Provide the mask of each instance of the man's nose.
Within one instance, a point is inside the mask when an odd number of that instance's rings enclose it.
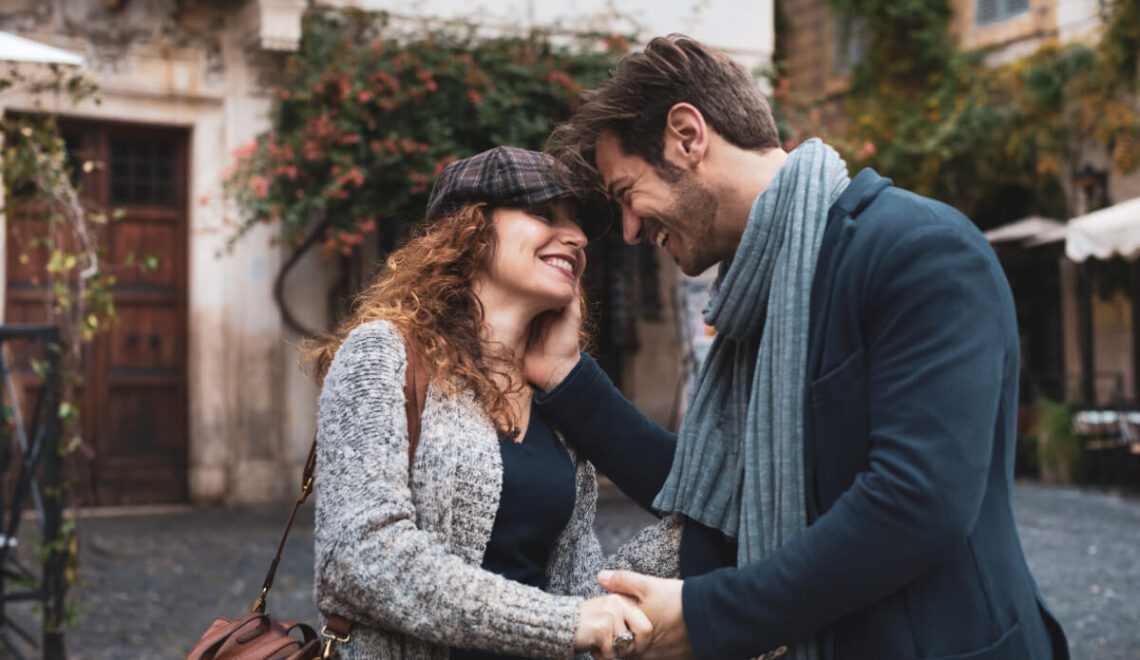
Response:
[[[623,238],[627,244],[634,245],[640,243],[643,239],[642,233],[643,229],[643,225],[640,217],[624,206],[622,208],[622,222]]]

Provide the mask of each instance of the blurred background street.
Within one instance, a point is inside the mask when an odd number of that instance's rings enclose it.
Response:
[[[387,255],[422,221],[430,187],[448,163],[500,144],[542,149],[552,129],[623,58],[653,37],[681,31],[724,52],[747,69],[770,100],[784,150],[818,136],[842,154],[852,174],[870,167],[905,188],[949,204],[967,216],[994,247],[1015,299],[1021,349],[1014,501],[1025,551],[1042,592],[1065,627],[1076,659],[1140,660],[1140,84],[1140,0],[495,0],[324,0],[0,0],[0,530],[23,517],[14,564],[0,551],[0,607],[33,638],[67,620],[70,658],[180,658],[216,614],[242,615],[254,601],[294,490],[315,429],[318,386],[298,368],[297,343],[336,326]],[[626,397],[653,422],[675,430],[715,333],[701,316],[715,268],[690,278],[653,245],[628,245],[613,231],[590,244],[582,282],[596,320],[593,355]],[[277,618],[312,620],[312,505],[304,507],[270,600]],[[612,493],[598,511],[598,533],[610,550],[651,518]],[[51,598],[42,616],[16,600],[60,593],[69,582],[71,599]],[[61,514],[79,509],[75,526]]]
[[[66,633],[70,657],[80,660],[140,660],[181,658],[216,615],[241,616],[255,600],[288,510],[286,506],[233,509],[179,509],[160,514],[113,515],[81,518],[81,582],[74,592],[81,609],[81,628]],[[1140,563],[1135,559],[1140,542],[1140,499],[1092,491],[1022,484],[1014,492],[1019,529],[1032,570],[1050,607],[1066,628],[1074,660],[1140,660]],[[312,597],[312,504],[305,504],[288,543],[270,599],[270,612],[281,620],[316,621]],[[604,550],[611,552],[653,518],[621,495],[607,490],[599,506],[597,528]],[[18,621],[35,624],[35,617],[24,608],[16,612]]]

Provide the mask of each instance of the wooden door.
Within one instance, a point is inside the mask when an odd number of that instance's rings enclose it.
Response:
[[[118,318],[110,331],[99,334],[86,351],[82,398],[83,432],[90,451],[73,462],[74,493],[80,503],[97,505],[178,502],[186,500],[187,454],[186,317],[187,302],[187,131],[107,123],[67,122],[62,127],[75,162],[92,161],[97,166],[80,177],[83,197],[104,208],[121,210],[121,217],[100,228],[99,242],[117,277],[113,292]],[[37,277],[43,263],[18,263],[9,247],[7,313],[8,323],[42,321],[46,291]]]

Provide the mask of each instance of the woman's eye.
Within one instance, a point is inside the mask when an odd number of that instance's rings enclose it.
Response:
[[[538,218],[548,223],[552,221],[553,213],[548,209],[532,209],[529,213],[534,217]]]

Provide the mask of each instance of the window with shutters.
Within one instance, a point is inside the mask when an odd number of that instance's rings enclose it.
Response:
[[[977,0],[976,22],[979,26],[1004,20],[1011,17],[1029,11],[1029,0]]]
[[[838,75],[845,75],[856,65],[868,50],[870,46],[870,34],[862,20],[856,19],[845,19],[836,15],[833,20],[833,57],[832,68],[834,73]]]

